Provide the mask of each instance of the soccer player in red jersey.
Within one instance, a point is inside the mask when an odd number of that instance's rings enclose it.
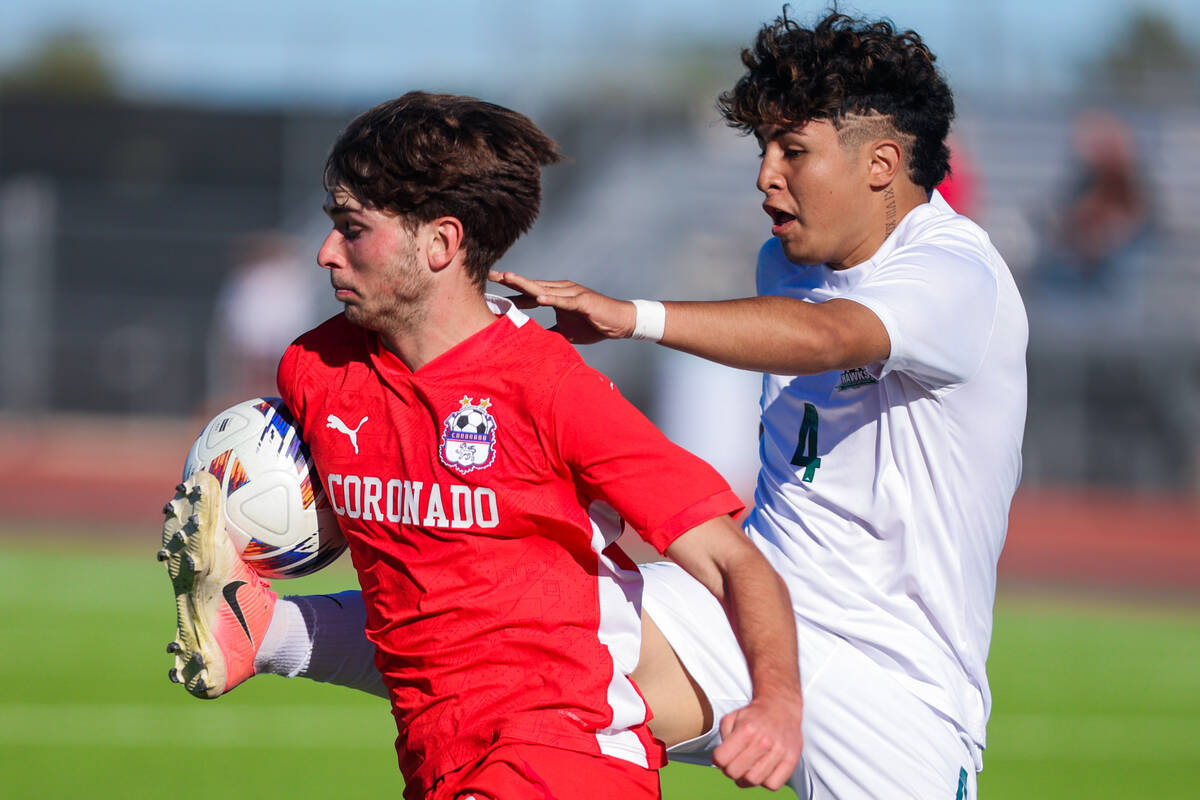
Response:
[[[641,575],[614,543],[624,521],[704,584],[724,604],[749,665],[756,692],[725,738],[737,762],[726,771],[739,782],[781,787],[799,759],[801,707],[794,626],[786,588],[731,518],[742,505],[713,469],[668,441],[565,341],[482,289],[489,269],[536,217],[540,201],[540,168],[559,160],[555,143],[519,113],[470,98],[414,92],[366,111],[344,130],[325,165],[326,211],[334,225],[317,256],[346,311],[296,340],[281,360],[278,385],[312,452],[347,538],[367,610],[366,626],[396,717],[398,754],[408,798],[656,798],[664,748],[648,731],[649,709],[629,676],[639,657]]]

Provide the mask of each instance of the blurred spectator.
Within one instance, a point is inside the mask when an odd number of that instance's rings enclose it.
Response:
[[[1082,113],[1075,123],[1073,138],[1075,167],[1065,199],[1049,219],[1041,253],[1032,270],[1036,288],[1054,293],[1068,292],[1081,302],[1124,295],[1143,275],[1151,218],[1150,197],[1140,166],[1133,134],[1123,121],[1111,113],[1095,110]],[[1124,300],[1136,299],[1136,291]]]
[[[275,230],[249,234],[238,245],[234,268],[217,297],[216,310],[210,342],[208,373],[208,405],[217,410],[253,396],[276,396],[275,372],[281,355],[291,340],[316,324],[317,304],[310,273],[317,271],[305,266],[291,237]]]

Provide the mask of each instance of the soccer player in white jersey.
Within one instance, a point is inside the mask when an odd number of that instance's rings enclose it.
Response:
[[[748,72],[718,103],[728,123],[756,137],[763,152],[758,182],[774,235],[758,254],[757,297],[719,302],[660,303],[617,301],[567,281],[533,281],[508,273],[492,277],[559,311],[559,329],[577,342],[634,336],[736,367],[763,372],[761,470],[747,532],[788,582],[797,618],[805,708],[804,766],[793,783],[803,797],[974,798],[991,701],[985,667],[990,640],[997,560],[1005,537],[1009,505],[1019,479],[1026,398],[1027,319],[1011,274],[983,230],[951,209],[934,189],[949,169],[945,140],[953,113],[952,95],[918,35],[833,14],[808,30],[785,16],[762,29],[743,57]],[[646,610],[696,681],[715,717],[745,692],[745,674],[729,653],[717,612],[673,566],[646,566]],[[716,737],[710,732],[671,751],[705,753]],[[648,694],[657,716],[670,712]]]
[[[996,566],[1018,477],[1025,410],[1026,316],[1012,277],[983,230],[948,207],[934,189],[949,169],[945,140],[954,111],[951,94],[918,34],[833,13],[808,29],[785,15],[763,28],[742,57],[748,72],[718,103],[729,124],[757,137],[763,152],[757,180],[774,235],[759,251],[756,297],[716,302],[619,301],[570,282],[532,280],[507,272],[491,277],[558,311],[558,330],[577,344],[633,336],[735,367],[763,372],[761,470],[747,533],[786,580],[795,612],[804,700],[803,759],[790,783],[803,798],[974,798],[991,702],[985,668],[991,632]],[[745,665],[718,604],[677,566],[646,564],[642,658],[633,675],[655,715],[650,727],[676,758],[705,762],[721,739],[723,714],[745,703],[750,689]],[[351,592],[333,601],[301,597],[280,603],[253,670],[311,677],[378,692],[361,632],[361,604]]]

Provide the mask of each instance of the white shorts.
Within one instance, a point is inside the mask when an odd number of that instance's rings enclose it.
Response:
[[[889,799],[960,800],[976,798],[976,749],[957,727],[907,691],[878,665],[841,639],[797,622],[804,707],[802,763],[788,784],[805,800]],[[750,679],[742,653],[720,604],[702,585],[673,563],[640,564],[645,583],[643,606],[707,696],[714,712],[714,726],[708,733],[669,749],[671,759],[711,765],[711,752],[720,742],[719,719],[750,701]]]

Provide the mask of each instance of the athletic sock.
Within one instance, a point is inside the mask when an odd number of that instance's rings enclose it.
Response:
[[[346,591],[330,595],[293,596],[281,598],[255,661],[256,671],[292,677],[302,677],[355,689],[386,698],[388,693],[374,662],[375,648],[365,637],[365,608],[359,591]]]
[[[280,597],[276,604],[272,618],[254,659],[255,673],[260,674],[275,674],[287,677],[295,677],[308,665],[312,650],[312,644],[303,615],[294,598]]]

